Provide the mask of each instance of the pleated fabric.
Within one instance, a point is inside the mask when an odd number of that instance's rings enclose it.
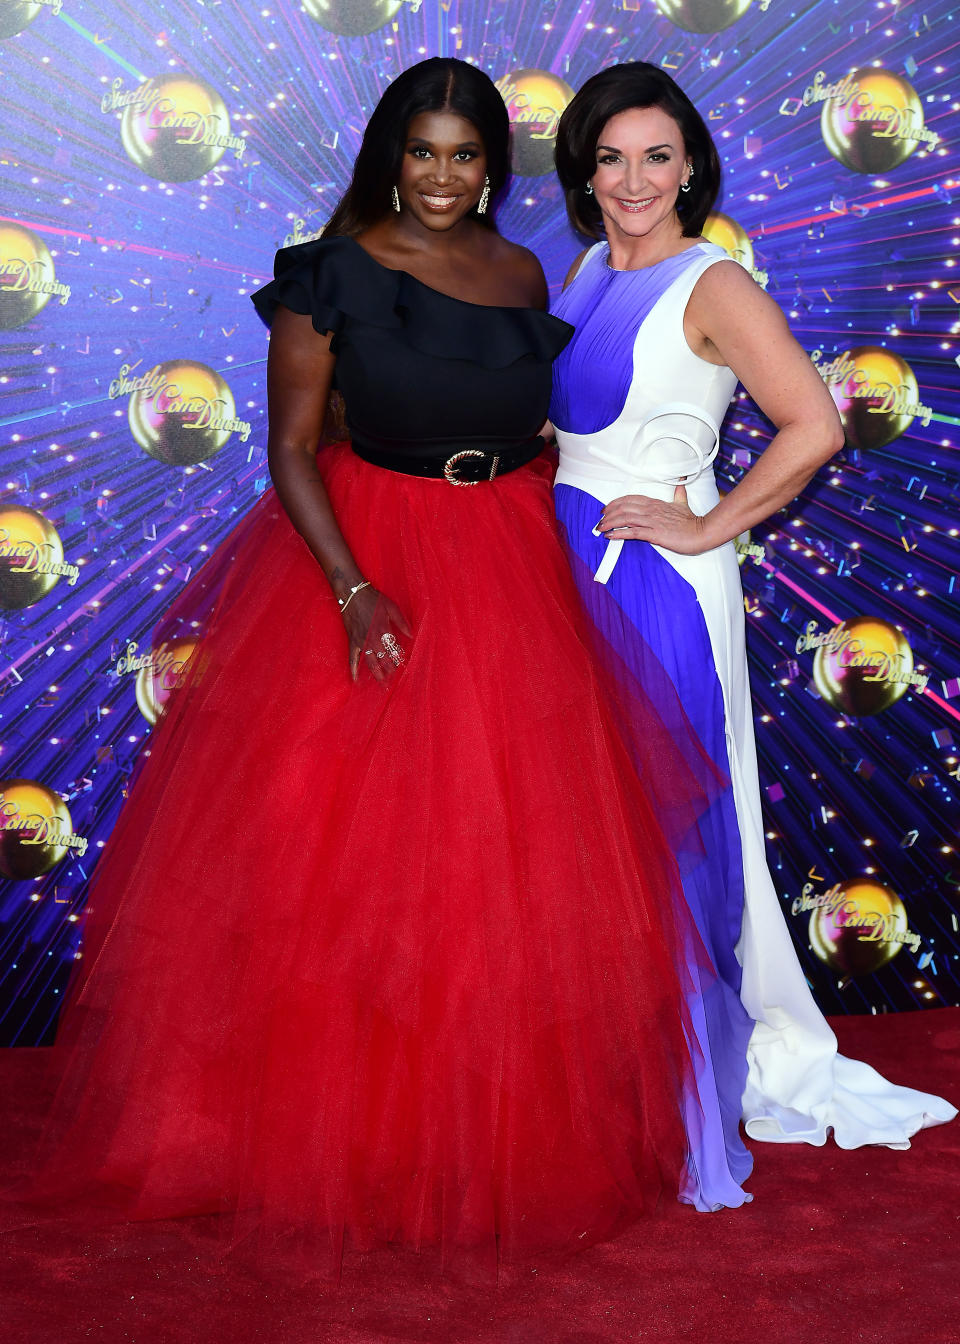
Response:
[[[598,657],[622,662],[644,686],[664,721],[671,723],[677,742],[687,734],[699,744],[716,770],[716,788],[710,791],[711,806],[694,817],[692,835],[671,834],[681,873],[684,898],[704,946],[710,948],[710,965],[701,979],[701,950],[696,947],[687,967],[690,990],[689,1010],[699,1048],[695,1092],[688,1097],[688,1177],[680,1197],[702,1211],[739,1206],[753,1198],[742,1188],[754,1164],[740,1134],[741,1102],[747,1079],[747,1054],[754,1026],[740,998],[742,971],[735,952],[743,919],[744,869],[735,800],[729,775],[722,688],[713,668],[709,637],[696,595],[653,546],[627,544],[607,584],[593,580],[608,543],[593,532],[601,506],[590,494],[567,485],[556,486],[555,503],[578,592],[598,635]]]
[[[269,490],[176,605],[158,638],[200,630],[201,642],[169,704],[94,878],[81,964],[55,1054],[62,1085],[33,1185],[34,1198],[77,1199],[111,1216],[154,1219],[212,1213],[226,1248],[334,1278],[346,1253],[391,1243],[479,1272],[613,1236],[686,1180],[685,1108],[698,1055],[685,967],[710,975],[683,903],[677,862],[650,800],[655,789],[678,836],[710,805],[705,782],[629,674],[608,686],[597,671],[553,518],[546,460],[470,490],[381,470],[339,444],[318,458],[333,506],[363,573],[399,604],[414,632],[404,665],[384,690],[369,674],[350,682],[343,622],[322,574]]]

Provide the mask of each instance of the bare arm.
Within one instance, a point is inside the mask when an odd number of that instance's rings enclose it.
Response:
[[[337,599],[343,600],[364,578],[341,533],[316,463],[316,453],[331,387],[336,359],[330,349],[330,337],[317,334],[309,316],[297,314],[282,306],[277,308],[272,327],[268,360],[268,392],[269,414],[268,462],[273,483],[280,502],[324,572]],[[357,592],[342,615],[349,639],[351,676],[356,677],[358,660],[378,605],[393,606],[372,587]],[[394,608],[389,613],[402,630],[407,627]]]
[[[294,313],[283,306],[277,308],[271,331],[267,371],[269,414],[268,463],[276,494],[292,522],[323,569],[336,596],[343,597],[362,576],[340,532],[316,464],[316,449],[320,438],[336,360],[330,349],[330,337],[317,334],[309,316]]]
[[[533,252],[516,244],[509,244],[507,255],[515,280],[514,288],[517,297],[527,306],[544,311],[548,305],[548,289],[544,273],[539,260]]]
[[[684,326],[692,349],[711,362],[728,364],[778,432],[742,480],[702,519],[687,508],[685,491],[680,486],[672,504],[633,496],[615,501],[604,510],[600,529],[616,537],[643,539],[681,553],[696,554],[719,546],[760,522],[799,494],[815,473],[843,444],[842,426],[831,396],[805,352],[794,339],[779,308],[735,262],[714,265],[702,275],[689,302]]]
[[[590,248],[589,247],[582,250],[573,261],[565,277],[562,287],[565,290],[572,282],[575,278]]]
[[[703,353],[709,358],[709,347],[735,372],[751,397],[778,429],[774,438],[740,482],[714,507],[706,523],[711,546],[738,536],[793,499],[806,486],[817,470],[843,446],[844,436],[837,409],[823,381],[804,350],[793,337],[778,305],[734,262],[710,267],[695,290],[689,312],[691,327],[700,331],[708,347]]]

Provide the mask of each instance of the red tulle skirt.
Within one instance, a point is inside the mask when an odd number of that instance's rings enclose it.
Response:
[[[595,671],[553,520],[548,464],[542,460],[490,484],[465,489],[379,470],[337,445],[319,458],[333,505],[363,573],[401,607],[414,631],[407,663],[385,690],[369,676],[350,682],[343,622],[323,575],[269,491],[181,598],[166,629],[203,619],[206,630],[182,688],[174,693],[95,877],[80,972],[56,1049],[62,1080],[38,1185],[139,1219],[217,1213],[232,1245],[302,1257],[308,1272],[335,1276],[345,1250],[393,1243],[487,1266],[608,1238],[678,1188],[685,1156],[680,1100],[692,1069],[677,969],[689,931],[674,926],[680,891],[674,863],[624,740],[624,718],[656,751],[663,799],[676,804],[689,787],[639,698],[612,709]]]

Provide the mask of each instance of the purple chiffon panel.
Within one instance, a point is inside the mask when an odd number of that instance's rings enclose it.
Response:
[[[592,534],[603,507],[593,497],[569,485],[556,486],[556,513],[565,533],[570,562],[579,593],[598,633],[599,655],[609,673],[637,678],[687,762],[698,769],[704,804],[691,827],[690,811],[664,813],[665,830],[677,856],[685,898],[711,965],[703,967],[703,949],[690,949],[685,981],[690,987],[689,1008],[695,1034],[696,1094],[684,1099],[690,1153],[687,1184],[680,1198],[702,1210],[739,1206],[751,1197],[740,1188],[753,1166],[740,1134],[741,1100],[747,1076],[747,1049],[753,1025],[740,1000],[741,969],[734,952],[743,919],[744,883],[738,822],[728,771],[723,700],[704,620],[694,591],[650,545],[627,543],[606,586],[593,580],[608,543]],[[627,733],[636,764],[661,814],[655,754]]]
[[[622,272],[608,267],[606,247],[589,253],[575,281],[564,290],[550,308],[552,313],[575,327],[575,336],[555,360],[550,420],[558,428],[569,433],[594,434],[616,421],[624,408],[633,377],[633,346],[641,325],[665,291],[703,252],[696,246],[651,267]]]

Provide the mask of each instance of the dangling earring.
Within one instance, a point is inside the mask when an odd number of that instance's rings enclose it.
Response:
[[[681,185],[680,190],[685,193],[688,193],[691,189],[690,181],[695,173],[691,164],[689,171],[687,181]]]
[[[401,209],[400,200],[396,185],[394,185],[391,190],[392,194],[392,207],[395,213],[399,213]]]
[[[584,188],[585,193],[589,196],[594,194],[594,189],[591,183],[587,182]]]
[[[484,185],[477,207],[477,211],[478,215],[484,215],[488,207],[490,196],[490,178],[485,174]]]

